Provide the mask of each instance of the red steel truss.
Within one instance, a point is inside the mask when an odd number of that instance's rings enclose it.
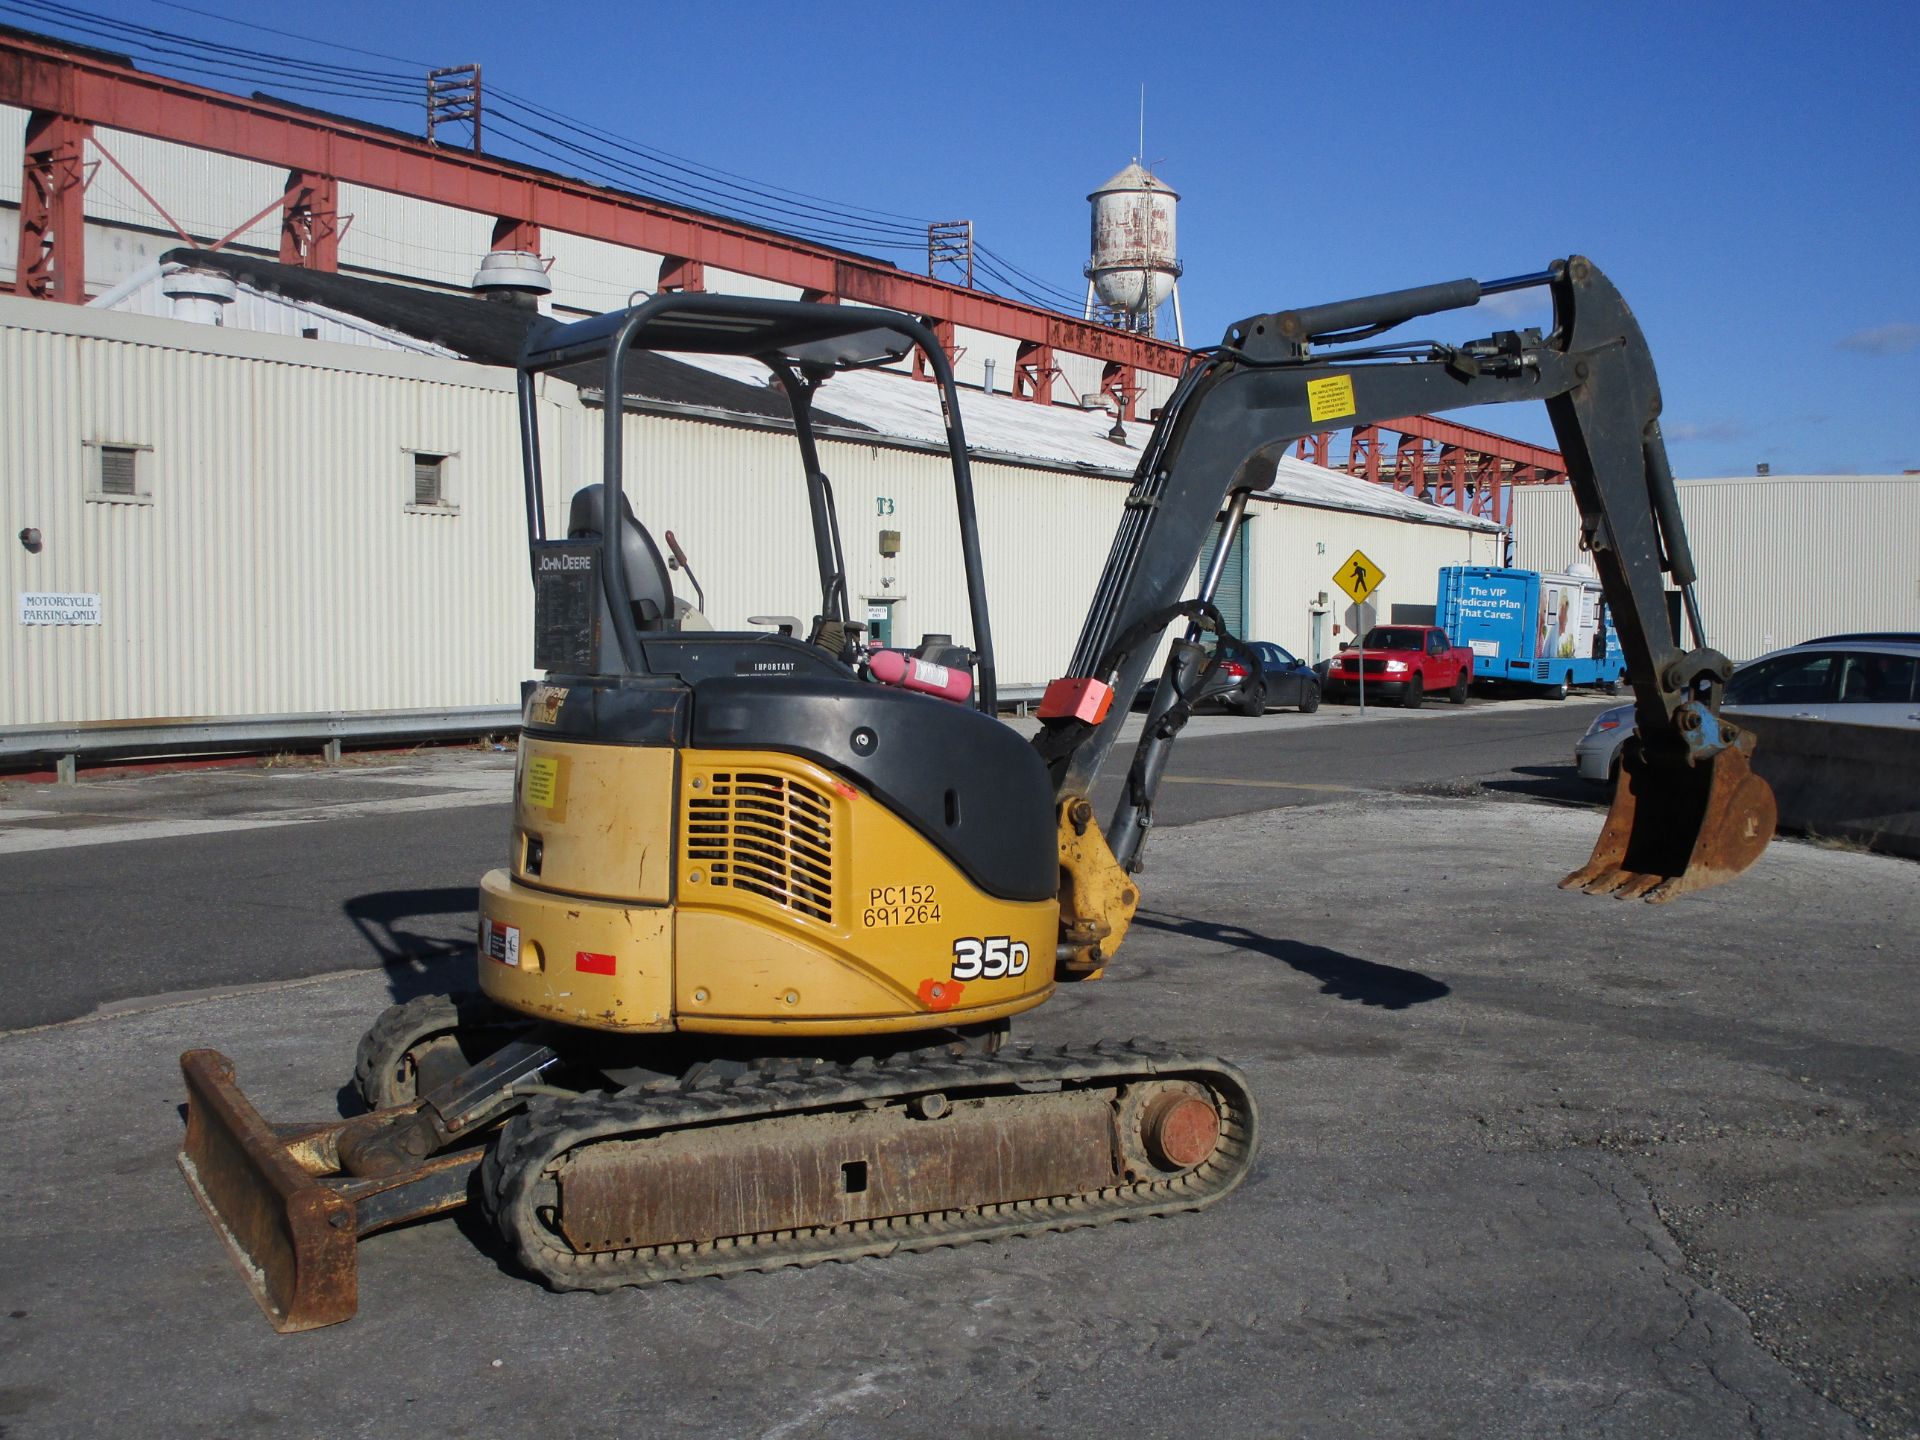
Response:
[[[664,255],[673,269],[666,283],[699,289],[704,267],[717,267],[857,303],[880,305],[1133,369],[1177,375],[1185,352],[1181,347],[903,271],[879,262],[726,219],[544,173],[516,164],[267,101],[244,98],[118,65],[109,58],[15,36],[0,36],[0,102],[34,111],[27,158],[30,197],[78,208],[77,145],[89,126],[122,130],[283,168],[293,174],[283,212],[283,251],[300,264],[330,268],[336,262],[340,218],[332,205],[339,183],[355,184],[496,217],[497,221],[583,235]],[[41,248],[20,272],[42,287],[24,292],[53,296],[63,265],[75,283],[56,297],[77,300],[84,267],[81,227],[57,225],[49,210],[31,237]]]
[[[19,294],[77,304],[85,302],[82,250],[84,227],[84,193],[89,177],[83,149],[92,127],[70,116],[38,110],[30,118],[25,135],[15,290]]]
[[[525,166],[270,101],[244,98],[137,70],[100,54],[16,35],[0,35],[0,102],[30,110],[25,146],[16,293],[72,303],[85,302],[84,189],[93,172],[85,153],[95,127],[125,131],[286,169],[284,192],[216,243],[217,249],[275,210],[281,211],[280,261],[331,272],[351,216],[339,212],[339,185],[354,184],[494,217],[493,248],[536,251],[545,228],[661,254],[660,289],[703,290],[708,266],[798,287],[808,299],[876,304],[923,316],[950,348],[960,326],[1017,340],[1013,394],[1050,404],[1061,351],[1102,361],[1101,393],[1125,418],[1135,418],[1142,389],[1140,372],[1177,377],[1189,353],[1184,347],[907,272],[886,264],[727,219],[541,172]],[[1416,417],[1351,432],[1345,471],[1505,523],[1510,485],[1565,480],[1558,453],[1444,420]],[[1300,442],[1299,455],[1327,465],[1332,437],[1320,434]],[[1397,437],[1391,460],[1383,453],[1387,434]]]
[[[1512,485],[1565,483],[1565,461],[1559,452],[1469,426],[1429,416],[1416,416],[1350,430],[1345,458],[1334,459],[1332,433],[1317,434],[1300,441],[1296,452],[1301,458],[1394,488],[1401,493],[1507,525]]]

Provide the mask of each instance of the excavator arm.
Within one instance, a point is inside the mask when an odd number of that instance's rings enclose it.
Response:
[[[1546,402],[1635,690],[1639,735],[1593,858],[1565,881],[1598,892],[1660,900],[1726,880],[1755,861],[1773,831],[1773,795],[1748,767],[1753,741],[1718,715],[1729,660],[1703,643],[1691,558],[1658,423],[1661,402],[1652,360],[1638,325],[1617,290],[1589,260],[1575,256],[1537,273],[1489,283],[1461,280],[1244,319],[1188,366],[1148,441],[1067,675],[1050,689],[1036,743],[1051,770],[1060,811],[1064,873],[1061,974],[1095,975],[1122,936],[1138,891],[1114,875],[1137,869],[1159,782],[1194,693],[1201,633],[1221,629],[1211,594],[1251,494],[1267,488],[1287,447],[1315,432],[1479,405],[1529,400]],[[1534,287],[1549,288],[1555,313],[1551,333],[1508,331],[1464,344],[1363,342],[1414,317],[1470,307],[1486,295]],[[1101,847],[1088,840],[1092,787],[1126,716],[1111,696],[1130,697],[1141,683],[1167,623],[1189,617],[1185,640],[1174,645]],[[1697,648],[1684,652],[1672,639],[1665,599],[1669,580],[1681,590]],[[1217,539],[1197,597],[1180,599],[1218,519]]]

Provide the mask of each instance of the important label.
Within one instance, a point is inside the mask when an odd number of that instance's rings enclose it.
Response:
[[[484,955],[502,964],[514,967],[519,965],[521,950],[521,933],[518,927],[499,922],[482,919],[480,930],[481,951]]]
[[[551,810],[560,798],[564,762],[556,756],[537,756],[528,761],[522,789],[522,798],[527,805]]]
[[[1357,407],[1352,376],[1339,375],[1308,382],[1307,389],[1310,418],[1317,423],[1356,413]]]
[[[98,594],[47,592],[19,592],[19,624],[31,626],[76,626],[101,624],[102,597]]]

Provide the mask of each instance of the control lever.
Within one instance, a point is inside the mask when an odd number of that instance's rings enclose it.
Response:
[[[706,609],[704,591],[693,572],[684,551],[671,530],[666,530],[664,536],[671,553],[670,568],[677,569],[686,573],[695,590],[699,603],[698,608],[704,613]]]

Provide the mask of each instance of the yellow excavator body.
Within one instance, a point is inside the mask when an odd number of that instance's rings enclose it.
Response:
[[[512,866],[484,876],[479,903],[479,981],[489,999],[531,1017],[612,1032],[710,1031],[731,1034],[855,1035],[966,1025],[1004,1018],[1042,1003],[1054,990],[1059,901],[1018,901],[990,896],[878,798],[806,759],[774,752],[701,750],[564,742],[526,736],[521,742],[515,788]]]

